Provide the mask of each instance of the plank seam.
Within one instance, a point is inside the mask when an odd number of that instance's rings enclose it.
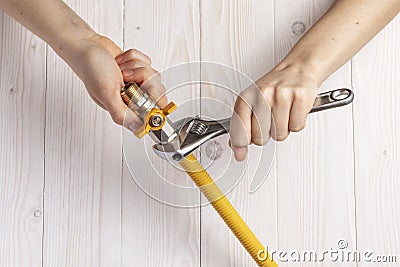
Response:
[[[356,185],[356,162],[355,141],[355,118],[354,101],[351,106],[352,116],[352,135],[353,165],[353,188],[354,210],[354,219],[355,241],[355,246],[357,252],[358,250],[358,239],[357,218],[357,206]],[[350,64],[350,75],[351,87],[353,91],[355,87],[354,82],[354,59],[351,59]],[[355,266],[357,267],[360,265],[356,261]]]
[[[124,170],[124,161],[123,140],[123,130],[121,130],[121,137],[122,135],[121,144],[121,166],[120,187],[120,258],[119,265],[123,267],[123,241],[122,237],[123,233],[123,222],[122,224],[124,208],[123,207],[123,192]],[[125,33],[126,12],[125,7],[126,9],[126,0],[122,0],[122,48],[124,52],[125,50]]]
[[[48,78],[48,72],[47,70],[48,66],[47,62],[48,48],[48,44],[45,43],[45,51],[44,55],[45,59],[45,78],[44,99],[44,119],[43,140],[43,180],[42,201],[42,240],[41,245],[42,249],[41,258],[41,266],[44,267],[44,245],[45,239],[44,241],[45,229],[45,217],[46,213],[45,208],[45,202],[46,180],[46,141],[47,111],[47,100]]]
[[[278,153],[278,149],[275,149],[275,158],[273,163],[274,165],[275,173],[274,177],[275,181],[275,190],[276,190],[275,199],[276,207],[275,212],[276,236],[275,234],[276,240],[276,250],[278,249],[279,245],[279,239],[278,235],[281,231],[278,231],[279,223],[279,218],[278,214],[279,210],[279,205],[278,201],[279,201],[278,195],[279,193],[278,172],[277,168],[278,164],[277,163]],[[272,45],[273,49],[272,54],[273,52],[273,63],[274,67],[277,64],[276,55],[276,13],[277,15],[276,8],[276,4],[275,0],[273,2],[272,0],[274,19],[272,20],[273,22],[273,40]]]
[[[202,103],[201,99],[202,97],[202,82],[201,84],[202,78],[202,29],[203,31],[202,24],[202,0],[198,0],[199,17],[198,21],[199,25],[199,62],[200,66],[199,93],[200,99],[199,103],[200,111],[200,117],[202,114],[201,115],[202,108]],[[199,266],[201,267],[202,265],[202,207],[200,204],[199,213]],[[201,203],[201,193],[199,189],[199,203]],[[199,150],[200,156],[200,160],[201,158],[201,150]]]

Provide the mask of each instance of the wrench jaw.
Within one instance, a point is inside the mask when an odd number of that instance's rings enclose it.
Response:
[[[153,149],[156,154],[162,158],[167,160],[180,161],[190,154],[200,146],[210,140],[220,135],[228,133],[229,129],[230,119],[219,120],[203,120],[197,117],[192,117],[183,119],[174,123],[176,128],[174,138],[170,138],[168,142],[161,142],[154,145]]]
[[[121,96],[126,105],[141,119],[144,124],[134,134],[140,138],[147,134],[149,134],[156,144],[153,147],[154,152],[163,159],[177,161],[179,162],[203,144],[212,139],[218,136],[229,132],[230,118],[222,120],[204,120],[197,117],[191,117],[183,119],[174,123],[166,117],[175,110],[176,106],[172,101],[166,106],[161,109],[157,105],[156,100],[139,88],[138,84],[130,83],[121,88]],[[346,105],[352,102],[354,97],[353,92],[348,89],[338,89],[318,95],[315,101],[314,106],[311,112],[319,111]]]

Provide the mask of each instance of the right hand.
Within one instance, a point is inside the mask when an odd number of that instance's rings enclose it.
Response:
[[[305,127],[308,114],[312,108],[317,94],[318,85],[314,78],[302,70],[290,67],[282,68],[277,67],[268,73],[256,82],[257,86],[253,86],[243,91],[238,98],[235,104],[234,113],[232,117],[230,128],[231,144],[236,160],[240,161],[244,160],[247,154],[247,146],[252,143],[261,146],[266,144],[271,137],[277,141],[282,141],[286,139],[291,131],[296,132],[301,131]]]

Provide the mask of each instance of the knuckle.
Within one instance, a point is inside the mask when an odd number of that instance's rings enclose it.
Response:
[[[132,58],[132,59],[136,59],[137,57],[138,51],[136,49],[132,48],[133,49],[129,49],[127,52],[128,56]]]
[[[268,107],[268,109],[271,109],[274,103],[274,91],[270,88],[266,88],[268,89],[263,90],[261,96],[263,97],[258,97],[257,99],[257,103],[258,105],[262,105]]]
[[[260,89],[262,93],[266,98],[270,98],[274,95],[275,87],[271,86],[264,86],[260,88]]]
[[[260,94],[258,97],[257,96],[255,101],[257,105],[263,105],[268,104],[268,96],[267,98],[264,94]]]
[[[285,88],[277,88],[275,91],[274,98],[274,102],[277,103],[290,102],[292,97],[291,98],[291,93],[289,89]]]
[[[234,107],[234,111],[239,114],[248,107],[248,105],[243,99],[239,97],[236,102]]]
[[[143,55],[145,59],[149,65],[152,63],[151,59],[148,55],[144,54]]]
[[[246,89],[240,93],[237,99],[237,105],[243,108],[251,108],[256,101],[257,97],[256,92],[255,94],[254,90],[250,90]]]
[[[295,100],[302,101],[306,99],[306,93],[305,91],[301,89],[298,89],[293,91],[293,96]]]

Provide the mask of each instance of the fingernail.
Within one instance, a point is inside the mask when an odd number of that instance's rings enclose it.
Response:
[[[115,59],[117,63],[121,63],[123,59],[123,57],[121,56],[117,56],[119,57],[115,57],[117,58]]]
[[[127,68],[125,64],[120,64],[122,65],[119,65],[120,70],[123,71],[127,69],[125,68]]]
[[[247,152],[247,147],[234,147],[234,155],[236,160],[238,161],[242,161],[246,158]]]
[[[124,76],[129,76],[133,75],[134,71],[132,70],[127,70],[123,71],[123,73]]]

